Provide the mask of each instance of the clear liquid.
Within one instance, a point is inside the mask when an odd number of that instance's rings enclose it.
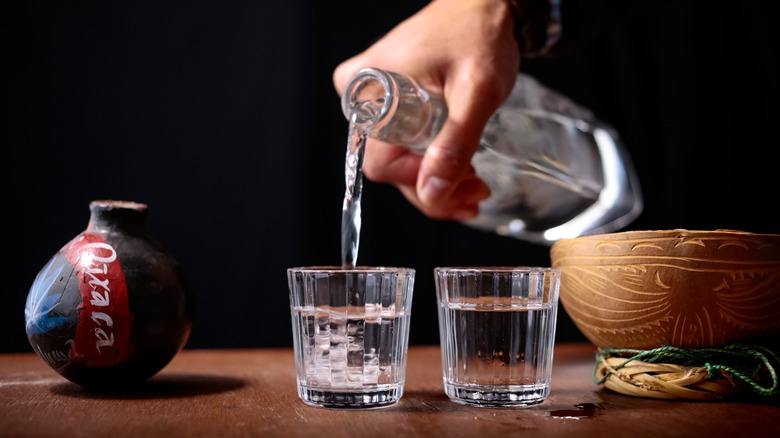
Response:
[[[361,225],[361,203],[363,180],[363,172],[362,168],[366,142],[371,124],[365,121],[366,117],[370,117],[371,112],[361,111],[364,107],[358,107],[352,114],[350,119],[347,150],[345,162],[345,180],[346,188],[342,210],[341,238],[342,268],[347,269],[354,269],[357,264]]]
[[[554,306],[548,305],[537,305],[527,308],[515,308],[508,306],[498,308],[471,304],[451,303],[442,309],[442,355],[446,393],[454,400],[469,404],[482,405],[531,405],[540,403],[549,395],[553,353],[555,322]]]
[[[378,391],[389,390],[401,390],[404,381],[406,333],[408,326],[408,314],[391,308],[383,308],[368,305],[364,308],[332,309],[320,307],[297,307],[293,309],[295,333],[300,347],[295,354],[300,354],[295,363],[301,368],[298,373],[300,386],[322,390],[338,390],[342,391],[357,390],[364,392],[372,387]]]

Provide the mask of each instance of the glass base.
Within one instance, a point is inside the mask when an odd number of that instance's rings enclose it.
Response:
[[[518,385],[488,385],[466,384],[451,382],[445,382],[445,392],[452,401],[467,405],[485,407],[526,407],[540,404],[546,399],[550,392],[550,384]]]
[[[304,403],[310,406],[341,409],[365,409],[380,408],[395,405],[400,399],[403,393],[403,387],[399,386],[385,389],[359,390],[350,391],[341,389],[332,389],[324,390],[321,388],[309,388],[299,385],[298,390],[299,396]]]

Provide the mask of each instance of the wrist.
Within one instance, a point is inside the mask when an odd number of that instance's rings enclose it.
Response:
[[[560,0],[505,0],[514,19],[514,34],[521,52],[526,57],[540,56],[545,54],[558,40],[560,36]]]

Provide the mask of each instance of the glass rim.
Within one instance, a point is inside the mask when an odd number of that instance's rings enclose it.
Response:
[[[542,272],[547,273],[561,273],[560,269],[551,267],[531,266],[475,266],[471,267],[463,266],[455,266],[451,267],[435,267],[433,272],[440,273],[476,274],[483,273],[538,273]]]
[[[413,268],[401,267],[371,266],[357,266],[354,268],[344,268],[340,266],[305,266],[301,267],[292,267],[287,269],[288,272],[317,273],[332,273],[336,274],[343,273],[392,273],[407,274],[416,272]]]

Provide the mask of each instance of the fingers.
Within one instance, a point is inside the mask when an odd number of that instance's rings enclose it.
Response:
[[[471,218],[478,214],[479,210],[478,203],[490,195],[490,189],[475,173],[474,168],[468,165],[463,174],[447,196],[440,199],[434,205],[422,201],[416,186],[420,167],[423,157],[410,152],[405,148],[375,141],[371,141],[367,146],[366,153],[363,165],[364,175],[373,182],[389,183],[397,187],[408,200],[424,214],[435,219],[444,219],[463,220]]]
[[[428,149],[421,164],[417,185],[418,196],[422,203],[433,208],[449,203],[449,198],[456,196],[455,192],[461,182],[472,177],[471,161],[478,148],[483,129],[492,114],[505,98],[506,93],[504,85],[491,82],[484,72],[467,72],[448,79],[446,92],[449,109],[449,117],[442,130]]]
[[[439,138],[429,147],[421,164],[417,186],[419,197],[424,204],[433,207],[439,206],[447,202],[448,198],[453,196],[455,190],[468,173],[472,156],[476,148],[471,137],[454,140],[449,137],[456,132],[463,132],[453,127],[449,128],[453,133],[442,133],[444,138]],[[457,122],[447,122],[452,126]]]
[[[475,217],[479,212],[479,201],[486,198],[490,193],[490,189],[482,180],[475,176],[471,176],[473,177],[462,180],[453,190],[452,196],[435,206],[428,205],[424,203],[419,199],[418,192],[415,186],[403,185],[395,185],[407,199],[413,205],[424,214],[432,219],[451,220],[466,220]]]
[[[422,156],[412,153],[407,149],[401,146],[392,145],[374,140],[369,140],[366,149],[363,165],[364,175],[369,179],[375,182],[384,183],[388,183],[399,186],[415,186],[420,167]]]

